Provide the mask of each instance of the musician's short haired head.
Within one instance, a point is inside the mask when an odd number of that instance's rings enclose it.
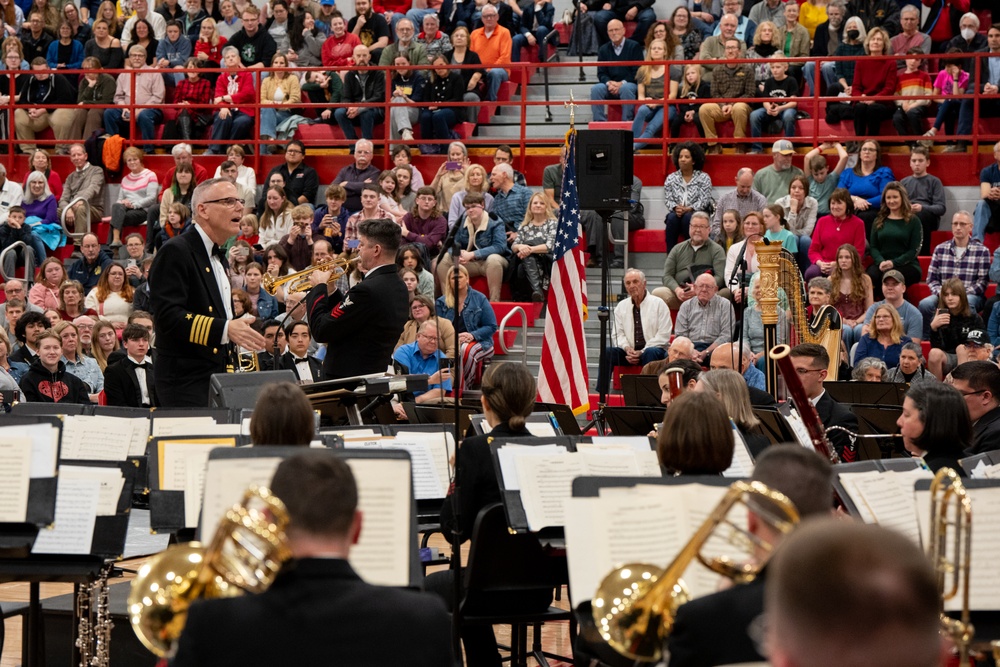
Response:
[[[150,332],[144,325],[134,323],[127,324],[122,332],[122,339],[123,343],[132,340],[150,340]]]
[[[728,468],[732,462],[734,447],[733,429],[724,405],[714,394],[707,392],[686,392],[672,400],[657,437],[657,449],[660,465],[673,472],[692,475],[718,475]]]
[[[298,386],[290,382],[272,382],[264,385],[259,393],[251,416],[250,429],[251,442],[256,445],[309,446],[315,434],[315,416],[309,400]]]
[[[751,480],[758,481],[788,497],[792,502],[803,519],[809,516],[830,514],[833,508],[832,469],[828,461],[814,451],[794,444],[781,444],[766,448],[756,459]]]
[[[888,663],[898,667],[933,667],[943,663],[945,645],[939,633],[939,594],[934,573],[928,558],[908,537],[887,528],[855,522],[818,518],[806,521],[786,539],[769,564],[765,597],[766,647],[771,665],[778,667],[880,667]]]
[[[534,375],[522,364],[512,362],[490,363],[483,377],[481,389],[482,393],[481,400],[484,410],[491,412],[499,422],[505,422],[514,430],[522,428],[533,409],[537,393]]]
[[[289,522],[286,532],[294,553],[298,541],[302,538],[348,540],[347,545],[356,540],[360,530],[360,515],[357,510],[358,502],[358,491],[352,471],[345,459],[337,456],[327,449],[306,449],[282,461],[275,472],[271,482],[271,491],[284,503],[289,516]]]
[[[685,359],[681,358],[668,362],[662,371],[665,372],[671,369],[678,368],[683,371],[683,383],[685,388],[693,388],[693,384],[697,382],[703,370],[700,364],[690,359]]]
[[[812,358],[812,366],[816,368],[829,366],[830,360],[828,352],[823,346],[813,343],[805,343],[794,346],[789,353],[792,358]]]
[[[973,420],[977,420],[988,411],[1000,405],[1000,369],[995,363],[977,360],[964,363],[957,366],[951,373],[952,378],[955,388],[963,394],[970,411],[970,416]]]
[[[388,219],[368,219],[358,224],[358,234],[366,238],[373,243],[381,247],[383,258],[394,260],[397,251],[401,243],[401,231],[399,225]]]

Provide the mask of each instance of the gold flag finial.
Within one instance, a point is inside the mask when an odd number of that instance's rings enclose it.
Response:
[[[569,124],[571,130],[575,129],[575,110],[578,105],[575,104],[574,96],[572,90],[570,92],[570,100],[564,103],[565,107],[569,108],[570,112],[570,117]]]

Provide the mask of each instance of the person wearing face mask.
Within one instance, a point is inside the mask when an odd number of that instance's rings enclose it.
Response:
[[[986,51],[988,47],[987,37],[979,32],[981,24],[978,15],[970,11],[962,15],[959,22],[959,33],[950,39],[942,51],[946,52],[952,48],[956,48],[965,53],[972,53]],[[966,59],[962,64],[962,70],[973,73],[974,59]],[[932,29],[932,49],[937,51],[934,41],[934,32]]]

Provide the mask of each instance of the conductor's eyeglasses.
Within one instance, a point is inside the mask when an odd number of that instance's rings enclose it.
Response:
[[[242,207],[245,203],[245,200],[241,198],[229,197],[213,200],[209,200],[202,203],[207,204],[222,204],[233,209],[238,205]]]

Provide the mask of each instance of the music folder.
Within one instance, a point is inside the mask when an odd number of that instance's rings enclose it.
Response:
[[[4,511],[10,514],[5,524],[26,524],[22,530],[10,530],[0,537],[0,550],[7,548],[21,548],[30,544],[37,526],[47,526],[54,522],[57,496],[58,463],[61,452],[63,422],[59,417],[48,415],[25,415],[3,414],[0,418],[0,441],[14,442],[15,437],[19,444],[17,449],[9,452],[12,457],[1,467],[0,475],[6,478],[2,492],[5,499]],[[13,508],[11,503],[19,503],[19,508]]]

